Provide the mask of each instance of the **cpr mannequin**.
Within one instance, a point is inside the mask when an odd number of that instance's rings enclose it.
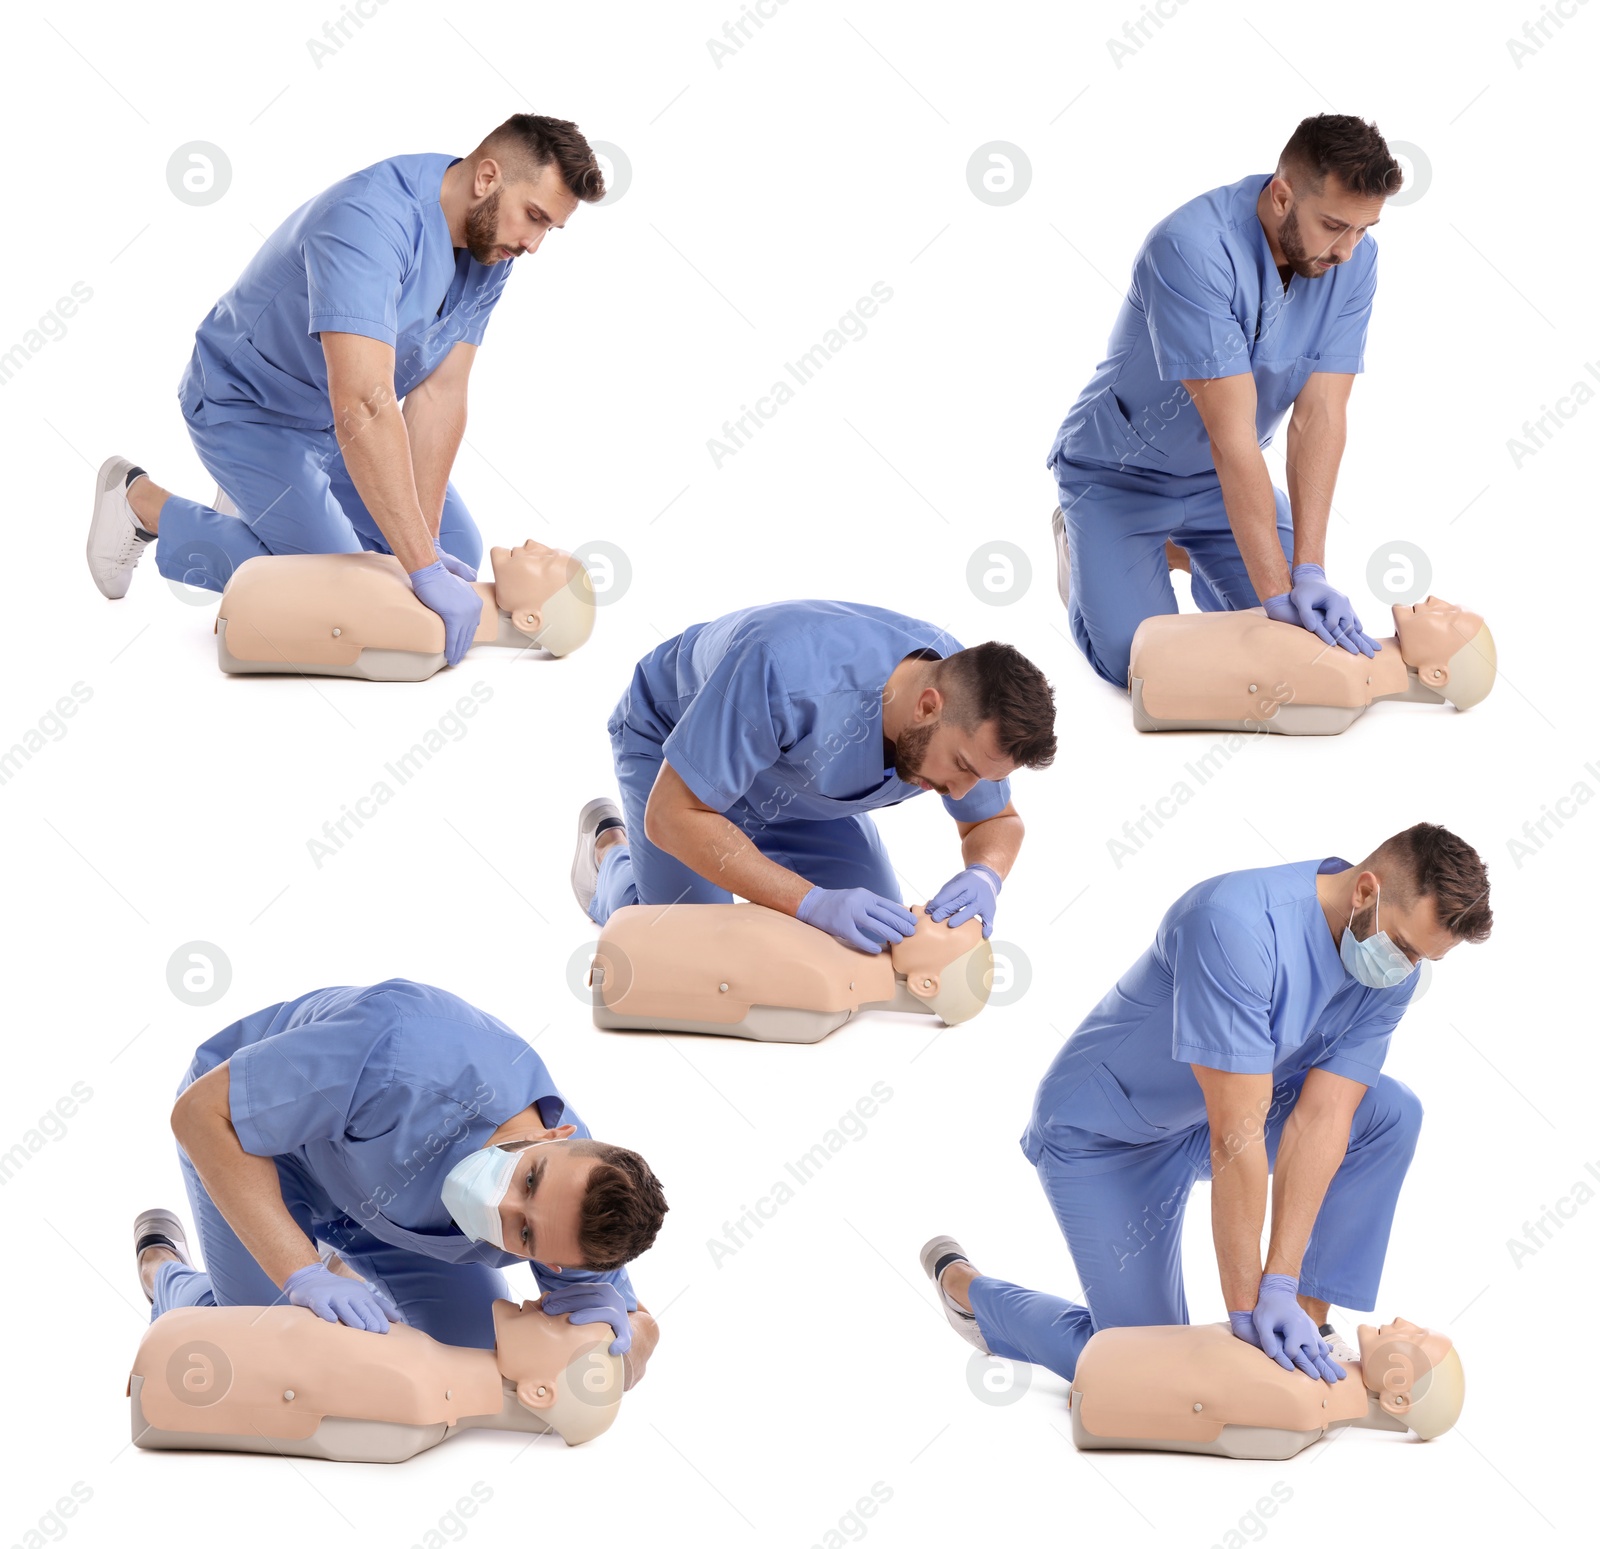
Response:
[[[257,556],[237,568],[224,589],[215,627],[219,667],[232,674],[289,672],[390,681],[421,681],[445,665],[443,619],[416,598],[401,562],[389,554],[358,553]],[[490,555],[494,581],[473,583],[485,606],[473,643],[542,649],[559,658],[579,648],[592,633],[596,600],[587,570],[572,555],[530,540],[515,548],[493,547]]]
[[[477,1428],[560,1434],[569,1446],[590,1440],[612,1425],[623,1390],[623,1359],[609,1354],[595,1327],[544,1314],[535,1302],[494,1301],[495,1351],[444,1345],[408,1325],[392,1324],[385,1335],[353,1329],[296,1306],[180,1308],[152,1321],[139,1346],[129,1383],[133,1441],[144,1448],[266,1452],[355,1462],[399,1462],[463,1430]]]
[[[865,1009],[932,1014],[950,1026],[972,1018],[987,1002],[993,979],[993,952],[976,918],[955,927],[929,919],[919,904],[912,908],[918,924],[913,936],[875,956],[856,951],[792,917],[756,904],[626,905],[612,914],[601,932],[590,974],[595,1025],[604,1029],[701,1032],[789,1043],[815,1043]]]
[[[1342,732],[1379,699],[1403,700],[1470,708],[1487,696],[1496,676],[1496,649],[1483,617],[1431,596],[1418,604],[1393,606],[1396,634],[1371,658],[1328,645],[1302,627],[1269,620],[1261,609],[1209,613],[1158,615],[1142,622],[1132,640],[1129,681],[1135,726],[1140,730],[1216,729],[1314,735]]]
[[[1079,1357],[1069,1395],[1073,1440],[1079,1448],[1177,1451],[1256,1459],[1287,1459],[1334,1429],[1350,1426],[1412,1433],[1427,1441],[1453,1427],[1464,1399],[1464,1376],[1459,1356],[1446,1335],[1397,1318],[1381,1326],[1363,1325],[1358,1329],[1360,1363],[1342,1363],[1347,1377],[1334,1384],[1283,1368],[1221,1324],[1110,1328],[1094,1333]]]

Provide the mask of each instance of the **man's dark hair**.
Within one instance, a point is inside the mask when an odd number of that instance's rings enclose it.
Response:
[[[1376,127],[1353,115],[1320,114],[1302,119],[1283,149],[1278,162],[1278,175],[1316,195],[1331,172],[1349,193],[1368,198],[1386,197],[1401,191],[1402,171]]]
[[[574,122],[539,115],[515,114],[492,132],[466,159],[469,164],[488,155],[500,163],[507,183],[530,182],[544,166],[555,163],[569,192],[581,202],[596,202],[605,196],[604,178],[595,153]]]
[[[994,722],[1002,753],[1017,766],[1040,770],[1050,765],[1056,753],[1054,692],[1041,671],[1011,645],[990,641],[943,658],[936,669],[935,684],[945,699],[946,711],[957,726],[969,732],[982,723]]]
[[[643,1254],[652,1245],[668,1209],[661,1184],[639,1153],[612,1144],[588,1139],[574,1139],[568,1143],[579,1154],[596,1157],[581,1204],[578,1235],[584,1268],[605,1272],[615,1270]]]
[[[1475,850],[1450,831],[1435,824],[1419,823],[1385,841],[1358,869],[1388,869],[1401,884],[1400,893],[1407,903],[1421,897],[1432,897],[1440,924],[1456,938],[1478,944],[1489,937],[1493,921],[1489,900],[1489,882],[1484,864]]]

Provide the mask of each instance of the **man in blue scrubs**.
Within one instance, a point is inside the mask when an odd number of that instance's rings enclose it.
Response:
[[[1348,115],[1321,115],[1302,121],[1283,150],[1275,174],[1256,174],[1192,199],[1157,224],[1140,247],[1106,355],[1058,430],[1047,461],[1057,480],[1060,505],[1053,518],[1059,584],[1074,639],[1100,677],[1126,689],[1132,638],[1142,619],[1176,611],[1170,566],[1189,570],[1192,596],[1203,612],[1263,607],[1269,616],[1313,631],[1329,645],[1371,656],[1376,650],[1344,594],[1329,583],[1323,569],[1327,523],[1345,436],[1346,405],[1363,353],[1375,287],[1376,243],[1370,237],[1388,195],[1399,190],[1401,171],[1375,127]],[[1262,452],[1292,406],[1287,443],[1287,493],[1273,486]]]
[[[514,260],[564,224],[578,203],[603,198],[604,182],[593,151],[573,123],[519,113],[492,132],[470,155],[410,154],[378,162],[339,181],[298,208],[279,226],[200,325],[179,388],[180,405],[197,453],[232,506],[230,514],[169,493],[126,458],[111,457],[100,470],[88,547],[90,570],[105,596],[122,597],[145,547],[155,540],[157,569],[168,579],[220,592],[237,566],[255,555],[376,551],[399,557],[419,598],[445,620],[447,659],[459,661],[480,618],[481,604],[470,585],[483,552],[479,531],[449,476],[465,429],[468,375]]]
[[[963,868],[929,901],[928,914],[956,926],[978,916],[990,936],[998,892],[1022,844],[1023,824],[1010,799],[1009,775],[1018,767],[1045,768],[1055,756],[1054,696],[1040,671],[1011,646],[991,642],[969,649],[932,624],[867,604],[804,599],[752,607],[692,626],[644,656],[607,723],[623,806],[601,798],[582,811],[572,877],[577,899],[597,925],[623,905],[728,902],[735,895],[798,917],[862,952],[877,954],[915,929],[871,812],[927,791],[939,792],[959,831]]]
[[[1422,1108],[1412,1090],[1382,1071],[1391,1035],[1416,991],[1420,961],[1438,961],[1461,940],[1483,942],[1493,926],[1485,868],[1472,848],[1441,826],[1419,824],[1391,838],[1356,867],[1335,857],[1222,874],[1192,887],[1165,913],[1152,945],[1069,1037],[1042,1080],[1022,1141],[1068,1243],[1085,1301],[1076,1303],[980,1274],[950,1238],[934,1239],[923,1252],[949,1319],[969,1341],[995,1355],[1038,1363],[1070,1380],[1083,1345],[1098,1328],[1188,1323],[1180,1244],[1186,1203],[1195,1180],[1211,1180],[1211,1221],[1224,1300],[1235,1334],[1284,1365],[1335,1382],[1341,1349],[1329,1346],[1328,1306],[1373,1309],[1396,1203],[1418,1137]],[[1272,1216],[1265,1264],[1259,1253],[1271,1174]]]
[[[493,1348],[492,1301],[508,1294],[502,1268],[529,1262],[546,1313],[612,1325],[614,1354],[629,1352],[629,1374],[636,1380],[656,1340],[656,1323],[638,1302],[624,1264],[650,1247],[667,1208],[659,1181],[637,1153],[593,1140],[533,1049],[503,1022],[445,991],[399,978],[371,986],[323,988],[248,1015],[201,1044],[180,1086],[171,1122],[206,1268],[193,1268],[175,1216],[146,1211],[135,1247],[154,1318],[172,1307],[296,1304],[352,1326],[383,1333],[397,1317],[448,1344]],[[505,1175],[483,1192],[467,1181],[480,1162],[492,1169],[504,1157]],[[318,1243],[335,1251],[324,1263]]]

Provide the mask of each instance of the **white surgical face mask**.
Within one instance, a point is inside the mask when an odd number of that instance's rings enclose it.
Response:
[[[441,1199],[454,1222],[466,1236],[475,1241],[490,1243],[511,1252],[504,1242],[499,1208],[515,1177],[526,1161],[526,1152],[536,1145],[556,1142],[514,1142],[482,1148],[466,1156],[447,1173],[441,1187]]]
[[[1348,923],[1340,943],[1340,956],[1345,967],[1363,985],[1374,988],[1392,988],[1403,983],[1417,968],[1380,928],[1367,938],[1358,941]],[[1375,898],[1375,928],[1378,922],[1378,904]]]

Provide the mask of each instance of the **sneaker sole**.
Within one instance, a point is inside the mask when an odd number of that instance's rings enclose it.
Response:
[[[597,798],[586,803],[579,813],[577,837],[569,878],[574,896],[586,916],[593,897],[593,884],[588,888],[588,897],[583,896],[584,874],[592,868],[597,879],[598,865],[591,866],[588,857],[588,846],[593,840],[592,829],[600,816],[610,814],[621,815],[615,802],[608,798]]]

